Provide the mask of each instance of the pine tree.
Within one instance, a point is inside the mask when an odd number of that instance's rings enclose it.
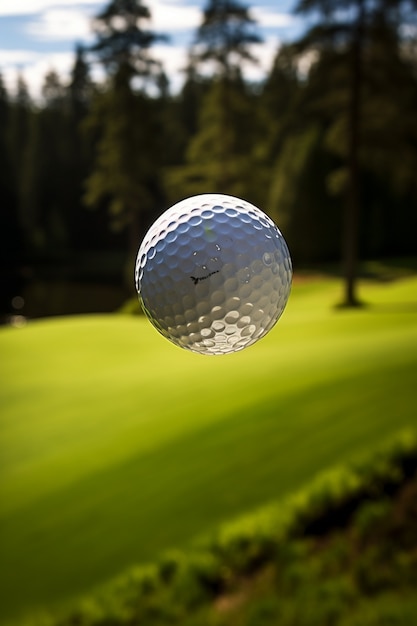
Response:
[[[241,75],[242,62],[256,63],[257,61],[250,48],[254,44],[263,42],[257,30],[256,22],[251,16],[248,8],[236,0],[208,0],[203,15],[203,20],[197,31],[191,54],[194,64],[214,63],[214,71],[216,75],[231,79]]]
[[[75,60],[71,71],[70,80],[68,87],[68,96],[70,104],[70,108],[71,114],[76,123],[80,123],[87,113],[90,106],[94,91],[94,85],[90,73],[90,68],[86,58],[86,52],[83,46],[77,44],[75,52]]]
[[[2,75],[0,73],[0,196],[1,200],[0,219],[0,282],[1,286],[0,299],[0,319],[12,312],[12,301],[13,297],[20,294],[21,282],[20,272],[22,261],[22,243],[20,235],[20,227],[18,221],[17,200],[12,172],[11,147],[9,141],[8,131],[12,114],[12,103],[3,81]]]
[[[361,188],[364,170],[367,166],[363,157],[366,144],[366,126],[374,123],[368,107],[372,101],[378,108],[384,106],[384,101],[398,107],[388,92],[376,94],[374,90],[375,82],[379,82],[378,75],[380,65],[372,60],[374,49],[382,44],[383,49],[392,37],[400,48],[401,28],[404,24],[404,11],[415,11],[417,7],[415,0],[379,0],[375,3],[368,0],[300,0],[297,11],[303,15],[312,14],[318,16],[318,22],[310,28],[298,45],[300,52],[315,51],[318,61],[310,75],[306,98],[310,110],[327,119],[328,129],[326,144],[340,159],[340,166],[328,180],[332,191],[344,194],[345,204],[343,230],[343,256],[345,283],[344,306],[358,306],[357,286],[360,228],[363,217],[364,206]],[[382,31],[374,27],[382,20],[386,26]],[[368,143],[368,157],[370,151],[375,154],[375,147]],[[392,59],[391,51],[385,55],[385,61]],[[393,130],[384,128],[383,132],[386,136]]]
[[[126,80],[136,76],[142,77],[146,80],[159,77],[161,72],[161,64],[150,55],[149,50],[158,41],[167,37],[147,29],[143,26],[151,20],[151,14],[149,8],[140,0],[112,0],[105,9],[97,15],[93,22],[93,27],[97,40],[91,49],[105,68],[109,76],[113,77],[122,74]]]
[[[95,91],[95,87],[90,74],[90,67],[86,59],[86,50],[80,44],[76,47],[74,63],[70,75],[70,80],[66,90],[66,95],[68,114],[67,124],[68,128],[68,159],[67,172],[68,188],[66,194],[65,201],[68,206],[67,219],[71,248],[76,250],[92,246],[92,238],[90,229],[86,227],[86,221],[93,216],[86,214],[85,207],[82,201],[85,181],[91,170],[93,159],[93,139],[84,131],[84,123],[89,113]],[[100,229],[95,230],[94,245],[99,246],[101,242],[101,236]]]
[[[42,104],[33,109],[30,118],[25,149],[22,160],[23,166],[20,188],[21,205],[28,232],[28,248],[31,253],[49,256],[62,255],[68,249],[69,239],[67,216],[68,177],[69,141],[68,116],[65,87],[56,71],[51,70],[46,74],[42,87]]]
[[[202,23],[196,33],[194,43],[190,51],[190,70],[196,75],[204,70],[207,63],[214,63],[213,78],[201,101],[195,134],[191,137],[186,154],[186,164],[182,167],[171,169],[166,179],[167,187],[171,194],[179,196],[206,191],[215,191],[246,197],[254,202],[258,201],[259,180],[255,156],[256,148],[256,118],[253,114],[252,97],[242,77],[242,61],[256,62],[250,46],[261,41],[248,9],[234,0],[209,0],[203,14]]]
[[[86,181],[85,204],[91,208],[108,205],[111,227],[119,230],[128,228],[131,254],[136,250],[142,230],[155,206],[159,191],[159,153],[155,125],[154,108],[145,88],[151,82],[161,85],[162,67],[150,54],[150,48],[162,36],[144,28],[150,17],[150,10],[139,0],[113,0],[95,19],[94,28],[97,40],[92,50],[107,71],[108,78],[107,87],[96,95],[87,123],[98,138],[93,169]]]

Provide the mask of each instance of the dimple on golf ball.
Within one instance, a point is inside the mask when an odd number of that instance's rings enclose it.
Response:
[[[161,334],[178,346],[201,354],[216,355],[236,352],[253,344],[269,332],[279,319],[286,305],[290,293],[292,277],[292,265],[287,245],[279,229],[265,213],[247,201],[223,194],[202,194],[182,200],[163,213],[149,229],[139,249],[135,270],[136,287],[143,310],[151,322]]]

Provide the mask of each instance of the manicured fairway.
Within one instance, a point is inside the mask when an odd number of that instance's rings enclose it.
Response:
[[[88,316],[30,322],[24,329],[6,328],[0,329],[0,414],[1,466],[0,487],[1,617],[11,617],[83,594],[136,562],[154,558],[163,549],[185,543],[227,519],[301,486],[320,470],[358,454],[406,426],[417,425],[417,278],[410,278],[387,284],[366,283],[361,293],[371,306],[355,311],[332,309],[339,296],[340,283],[329,279],[295,284],[285,315],[268,337],[240,354],[218,357],[199,356],[180,350],[159,336],[144,318],[117,316]]]

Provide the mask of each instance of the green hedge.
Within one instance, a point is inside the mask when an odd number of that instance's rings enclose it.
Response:
[[[330,470],[320,475],[301,491],[221,526],[209,535],[201,538],[184,551],[175,550],[165,553],[154,563],[132,569],[78,603],[77,607],[59,615],[39,616],[28,621],[37,626],[125,626],[135,624],[155,625],[185,623],[190,614],[222,594],[231,592],[243,577],[249,576],[268,563],[285,562],[287,549],[291,552],[289,576],[307,576],[294,566],[294,550],[304,550],[298,540],[323,535],[327,532],[342,529],[354,518],[355,532],[364,539],[373,532],[378,520],[383,518],[387,501],[417,470],[417,436],[412,430],[402,433],[382,447],[348,465]],[[327,589],[326,593],[347,593],[342,579],[342,589]]]

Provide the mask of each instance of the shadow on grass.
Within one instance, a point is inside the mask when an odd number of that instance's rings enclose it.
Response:
[[[417,300],[415,301],[407,301],[395,302],[377,303],[361,301],[353,305],[349,305],[342,303],[336,303],[334,306],[334,310],[339,311],[369,311],[373,313],[400,314],[413,314],[417,313]]]
[[[413,302],[411,301],[396,302],[386,303],[373,303],[368,305],[370,310],[374,313],[404,314],[413,314],[417,313],[417,300]]]

